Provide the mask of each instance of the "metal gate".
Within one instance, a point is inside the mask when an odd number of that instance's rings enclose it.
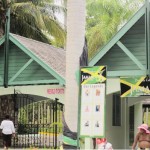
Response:
[[[3,116],[0,115],[0,122],[6,114],[10,115],[15,125],[16,133],[16,138],[12,139],[12,143],[13,147],[18,148],[38,147],[41,148],[55,148],[59,147],[60,143],[60,139],[62,132],[62,120],[63,104],[59,103],[58,100],[59,99],[51,100],[52,99],[37,100],[32,97],[29,95],[23,94],[17,91],[14,91],[14,94],[10,96],[5,96],[0,98],[1,109],[0,110],[1,111]]]

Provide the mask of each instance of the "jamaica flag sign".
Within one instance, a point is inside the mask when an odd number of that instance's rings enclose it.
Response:
[[[106,81],[106,66],[95,66],[93,67],[89,67],[81,68],[81,85],[86,84],[92,84],[105,83]]]
[[[135,76],[137,77],[130,78],[128,77],[120,78],[121,90],[121,97],[132,97],[145,96],[149,96],[150,94],[150,79],[149,77],[141,76]]]
[[[105,95],[106,89],[105,91],[106,85],[106,66],[94,66],[92,67],[85,67],[81,68],[81,96],[80,103],[81,111],[80,118],[80,137],[104,137],[105,135]]]

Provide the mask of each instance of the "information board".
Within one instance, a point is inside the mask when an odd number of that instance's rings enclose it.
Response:
[[[106,81],[106,67],[104,66],[95,66],[93,67],[89,67],[81,68],[81,107],[80,126],[80,136],[83,137],[104,137],[105,119],[105,93],[106,85],[105,87]]]

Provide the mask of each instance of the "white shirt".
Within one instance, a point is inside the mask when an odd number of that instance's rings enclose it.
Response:
[[[10,134],[15,133],[15,130],[13,122],[10,120],[4,120],[1,122],[0,129],[2,129],[2,133],[5,134]]]

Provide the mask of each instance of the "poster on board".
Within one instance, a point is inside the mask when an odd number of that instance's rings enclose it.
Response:
[[[105,120],[105,101],[106,75],[106,67],[104,66],[95,66],[93,67],[87,67],[81,68],[81,107],[80,126],[80,137],[102,137],[104,136]]]

